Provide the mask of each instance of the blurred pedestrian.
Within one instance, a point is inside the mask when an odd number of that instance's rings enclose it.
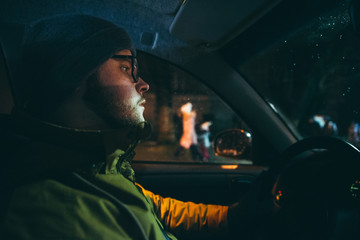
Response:
[[[180,139],[180,145],[179,149],[175,152],[175,156],[178,157],[184,154],[185,150],[190,149],[191,156],[193,160],[197,160],[202,159],[202,157],[199,151],[198,147],[197,134],[195,129],[196,117],[196,113],[192,108],[193,106],[191,102],[187,102],[186,104],[182,105],[180,109],[182,116],[182,135]]]
[[[204,162],[208,162],[209,160],[210,155],[209,154],[209,149],[211,145],[210,140],[210,127],[212,124],[212,122],[210,121],[206,121],[200,125],[200,128],[198,136],[198,140],[199,149],[201,153],[202,157],[202,159]]]

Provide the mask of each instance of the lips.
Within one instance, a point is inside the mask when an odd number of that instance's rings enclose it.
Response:
[[[139,102],[139,105],[143,107],[145,107],[146,101],[145,99],[141,99]]]

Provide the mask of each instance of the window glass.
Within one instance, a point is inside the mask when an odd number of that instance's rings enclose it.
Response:
[[[233,163],[248,164],[252,163],[250,157],[239,160],[234,160],[226,158],[222,158],[215,155],[212,144],[215,135],[222,131],[234,128],[240,128],[252,133],[245,123],[236,115],[209,89],[201,83],[194,77],[175,66],[171,65],[164,61],[140,52],[138,55],[140,74],[145,81],[149,83],[151,89],[145,95],[147,101],[144,114],[146,120],[152,124],[152,134],[150,138],[144,141],[137,146],[136,151],[135,160],[140,161],[179,161],[229,164]]]
[[[347,1],[339,1],[330,9],[314,17],[270,47],[255,56],[240,66],[240,70],[247,80],[271,103],[277,106],[280,110],[303,137],[319,135],[339,137],[359,146],[360,136],[359,100],[360,72],[360,52],[359,35],[355,33],[351,23]]]

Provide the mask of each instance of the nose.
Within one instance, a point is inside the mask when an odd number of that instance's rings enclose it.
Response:
[[[147,83],[140,77],[139,77],[135,87],[136,87],[137,93],[138,91],[141,95],[142,94],[148,91],[150,87],[148,83]]]

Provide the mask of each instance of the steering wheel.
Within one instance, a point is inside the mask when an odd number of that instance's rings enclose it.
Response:
[[[340,139],[329,137],[311,137],[293,144],[281,155],[279,161],[270,168],[269,173],[277,175],[272,191],[274,203],[276,208],[271,236],[277,235],[276,239],[360,239],[360,152],[356,147]]]

